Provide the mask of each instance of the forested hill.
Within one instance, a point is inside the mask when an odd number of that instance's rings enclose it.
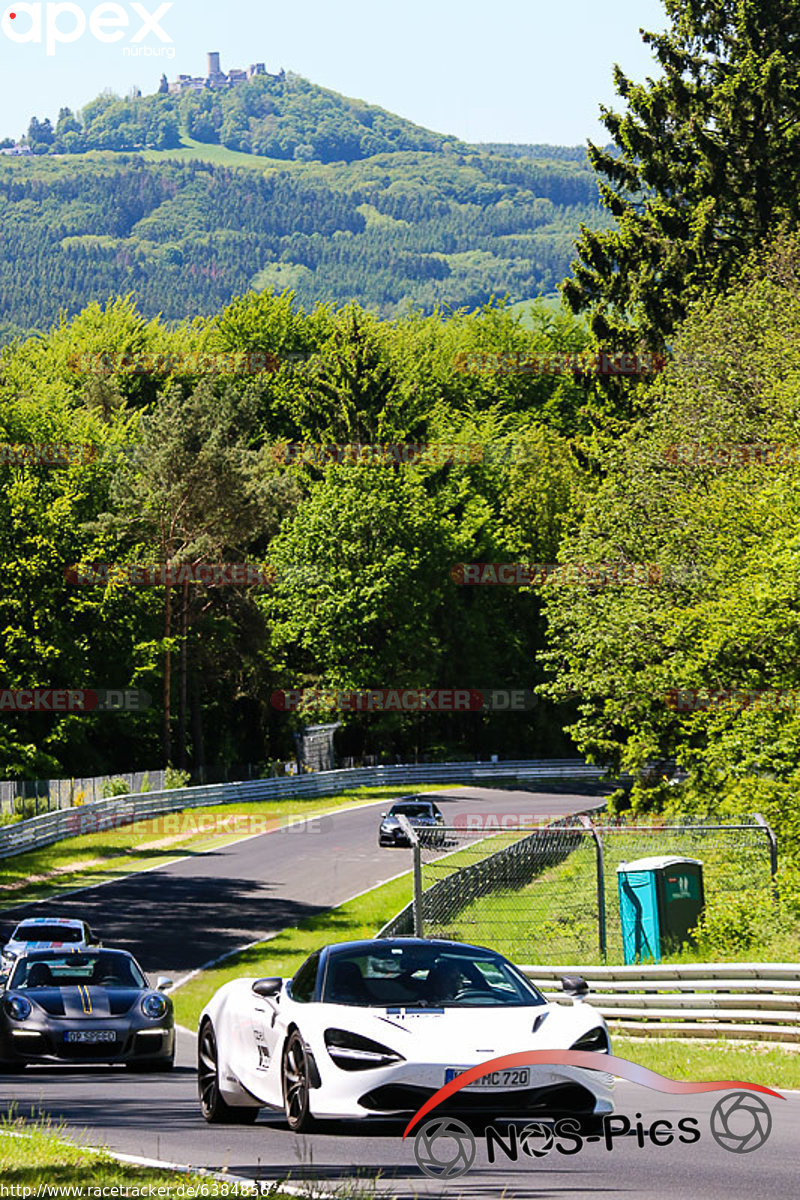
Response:
[[[233,88],[195,90],[121,98],[107,92],[88,103],[78,115],[63,107],[54,128],[49,121],[32,120],[27,137],[35,152],[80,153],[91,149],[128,150],[177,148],[180,144],[182,131],[202,143],[271,158],[306,161],[351,161],[397,151],[438,151],[445,147],[465,149],[460,140],[427,130],[385,110],[320,87],[298,75],[282,72],[280,76],[259,75]]]
[[[351,101],[292,76],[266,76],[223,93],[160,94],[124,99],[102,95],[76,115],[63,108],[56,124],[33,118],[26,141],[34,157],[0,156],[0,340],[52,325],[62,310],[71,315],[92,301],[131,292],[144,313],[181,321],[187,312],[210,313],[246,290],[292,287],[306,308],[318,301],[357,301],[389,318],[411,307],[476,307],[497,294],[519,302],[553,291],[568,272],[580,223],[603,225],[594,173],[572,147],[509,147],[469,147],[358,101]]]

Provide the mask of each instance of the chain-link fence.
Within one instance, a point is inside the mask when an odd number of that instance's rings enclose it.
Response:
[[[412,832],[415,882],[413,903],[383,929],[382,934],[446,937],[494,947],[516,962],[573,963],[595,959],[622,962],[622,937],[616,867],[642,858],[675,856],[699,859],[703,864],[706,899],[754,890],[769,894],[777,867],[777,847],[773,832],[760,816],[729,825],[698,823],[687,820],[668,823],[594,823],[586,816],[549,821],[493,831],[474,827],[419,829]]]

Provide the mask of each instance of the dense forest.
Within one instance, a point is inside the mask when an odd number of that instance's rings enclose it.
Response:
[[[326,714],[278,711],[269,700],[276,689],[406,687],[530,689],[541,675],[532,664],[543,633],[536,601],[509,588],[460,588],[450,573],[459,561],[554,560],[567,507],[581,487],[580,453],[570,442],[588,429],[580,411],[594,385],[564,375],[496,375],[467,366],[484,352],[581,350],[588,340],[582,324],[545,306],[529,331],[501,304],[450,316],[413,314],[389,323],[354,305],[321,305],[306,313],[292,294],[248,293],[213,316],[170,329],[161,319],[143,319],[130,299],[90,306],[46,335],[5,349],[0,360],[0,443],[68,443],[95,448],[58,463],[2,461],[0,544],[14,567],[0,575],[0,659],[7,686],[137,686],[160,700],[144,714],[5,714],[0,735],[2,773],[98,772],[166,758],[192,767],[291,755],[293,729]],[[565,748],[557,705],[543,701],[532,725],[529,713],[372,714],[345,721],[339,752],[459,753],[465,739],[474,750],[549,753]],[[74,586],[74,564],[226,562],[266,564],[275,572],[274,587],[136,587],[121,573],[88,588]],[[276,445],[404,442],[478,445],[480,454],[319,466],[299,460],[288,465]],[[269,369],[212,372],[215,361],[268,350]]]
[[[800,92],[800,14],[793,0],[665,0],[670,30],[647,36],[661,73],[640,86],[616,72],[623,112],[602,112],[611,145],[558,161],[451,146],[404,149],[339,163],[297,161],[254,171],[106,153],[2,163],[3,307],[7,328],[57,324],[0,351],[0,441],[86,444],[94,451],[58,465],[4,458],[0,465],[0,666],[7,687],[141,687],[158,700],[144,713],[6,713],[0,732],[0,772],[14,776],[116,770],[168,761],[187,767],[285,756],[299,724],[340,718],[339,753],[554,755],[575,749],[634,776],[633,790],[614,804],[726,813],[762,811],[787,844],[797,845],[800,719],[800,593],[797,459],[800,455]],[[288,711],[272,703],[275,690],[389,688],[535,689],[537,706],[515,714]],[[95,586],[74,586],[75,564],[248,563],[273,571],[271,587],[133,586],[123,571]],[[285,443],[460,443],[482,453],[361,461],[284,455]],[[468,586],[458,564],[561,564],[508,586]],[[666,370],[618,378],[586,366],[594,353],[661,355]],[[197,355],[250,355],[260,369],[213,371]],[[524,319],[513,302],[547,290],[560,278],[564,307],[536,301]],[[679,789],[665,779],[667,762],[691,772]]]
[[[234,169],[196,161],[148,161],[142,156],[104,152],[69,158],[0,159],[0,338],[49,326],[64,311],[72,315],[89,302],[131,292],[144,314],[180,322],[189,312],[209,315],[247,288],[291,287],[305,306],[334,297],[358,302],[388,317],[410,308],[480,306],[493,295],[508,295],[515,301],[553,292],[567,271],[580,221],[599,228],[603,221],[592,171],[572,163],[538,163],[477,154],[419,153],[409,151],[327,166],[315,162],[262,170]]]

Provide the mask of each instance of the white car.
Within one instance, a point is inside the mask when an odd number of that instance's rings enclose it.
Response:
[[[86,922],[77,919],[49,917],[25,918],[15,928],[10,938],[2,948],[0,959],[0,971],[10,971],[19,956],[28,952],[52,949],[57,950],[69,949],[82,950],[99,947],[100,943]]]
[[[603,1017],[582,999],[588,988],[578,976],[565,976],[564,987],[573,994],[573,1004],[549,1003],[515,966],[494,951],[450,941],[397,938],[334,944],[312,954],[289,981],[278,978],[233,980],[220,988],[200,1015],[198,1038],[198,1084],[202,1114],[208,1122],[253,1123],[261,1106],[284,1111],[290,1128],[301,1133],[312,1128],[315,1119],[395,1118],[416,1112],[429,1097],[462,1071],[499,1056],[529,1050],[597,1050],[598,1070],[555,1065],[527,1066],[488,1075],[462,1089],[436,1112],[486,1112],[495,1116],[595,1119],[612,1111],[613,1077],[602,1069],[603,1055],[611,1050]]]

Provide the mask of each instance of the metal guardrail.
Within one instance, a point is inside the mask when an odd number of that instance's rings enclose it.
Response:
[[[519,969],[540,988],[548,1000],[571,1004],[572,1000],[554,987],[564,974],[581,974],[590,987],[589,1001],[609,1023],[613,1032],[639,1036],[721,1037],[746,1040],[800,1042],[800,963],[708,963],[647,966],[523,966]]]
[[[291,777],[264,779],[143,793],[104,800],[67,810],[61,810],[0,827],[0,859],[50,845],[67,838],[120,827],[161,814],[205,806],[286,799],[313,799],[364,787],[403,787],[429,783],[473,783],[502,779],[518,783],[559,778],[601,779],[605,772],[580,760],[565,759],[490,763],[463,762],[457,763],[391,765],[330,771]]]

